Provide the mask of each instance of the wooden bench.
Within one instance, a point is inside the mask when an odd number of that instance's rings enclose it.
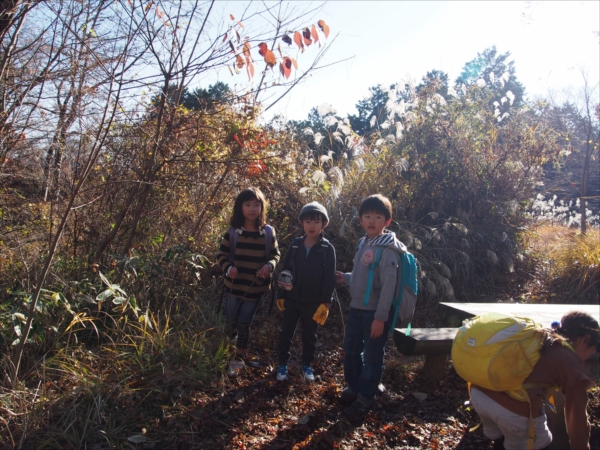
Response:
[[[421,355],[425,355],[425,361],[424,370],[428,377],[435,381],[440,381],[445,378],[447,357],[451,352],[452,342],[458,330],[457,328],[411,328],[409,336],[406,336],[406,328],[397,329],[396,328],[393,333],[394,344],[401,353],[408,356]]]

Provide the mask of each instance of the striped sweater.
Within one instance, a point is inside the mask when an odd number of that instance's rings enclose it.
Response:
[[[228,294],[249,300],[257,300],[270,289],[271,277],[259,280],[256,276],[256,272],[269,262],[274,270],[280,258],[280,253],[274,229],[273,230],[273,241],[270,253],[270,257],[267,261],[265,248],[266,244],[265,240],[264,229],[252,232],[237,228],[238,235],[233,264],[229,261],[230,251],[230,244],[229,229],[225,234],[222,240],[217,257],[217,262],[225,274],[232,265],[238,269],[238,276],[234,279],[225,276],[225,284]]]

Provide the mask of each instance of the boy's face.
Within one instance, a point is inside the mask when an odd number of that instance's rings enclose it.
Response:
[[[390,225],[391,219],[386,220],[385,215],[380,213],[374,212],[365,212],[360,217],[360,221],[361,225],[367,234],[369,239],[372,239],[382,234],[385,227]]]
[[[300,223],[306,236],[313,238],[318,237],[323,229],[327,224],[323,222],[321,217],[317,217],[312,219],[304,219],[300,221]]]

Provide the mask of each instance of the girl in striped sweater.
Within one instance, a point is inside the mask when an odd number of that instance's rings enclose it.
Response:
[[[266,201],[263,193],[257,188],[249,188],[239,193],[235,201],[229,229],[224,235],[219,249],[217,262],[225,274],[226,301],[225,305],[226,331],[232,341],[236,343],[236,358],[229,364],[228,375],[235,376],[244,366],[243,359],[249,343],[249,330],[257,309],[260,299],[264,293],[270,290],[272,273],[280,258],[280,255],[274,229],[266,223]]]

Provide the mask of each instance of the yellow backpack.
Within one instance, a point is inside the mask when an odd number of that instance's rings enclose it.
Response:
[[[464,321],[454,339],[451,353],[454,367],[459,376],[468,381],[469,388],[473,384],[495,391],[503,391],[518,400],[527,402],[531,405],[526,388],[541,387],[546,388],[546,406],[554,408],[553,390],[555,386],[537,383],[524,384],[525,379],[530,375],[541,356],[540,352],[544,336],[547,331],[528,317],[490,312]],[[535,435],[532,415],[530,409],[527,450],[533,449]],[[562,345],[574,351],[566,341],[561,341]]]
[[[504,391],[516,399],[527,402],[529,401],[527,393],[523,388],[523,382],[532,371],[534,366],[540,358],[540,351],[544,333],[541,325],[526,317],[496,313],[487,313],[464,321],[454,338],[451,355],[454,367],[458,375],[470,383],[495,391]]]

